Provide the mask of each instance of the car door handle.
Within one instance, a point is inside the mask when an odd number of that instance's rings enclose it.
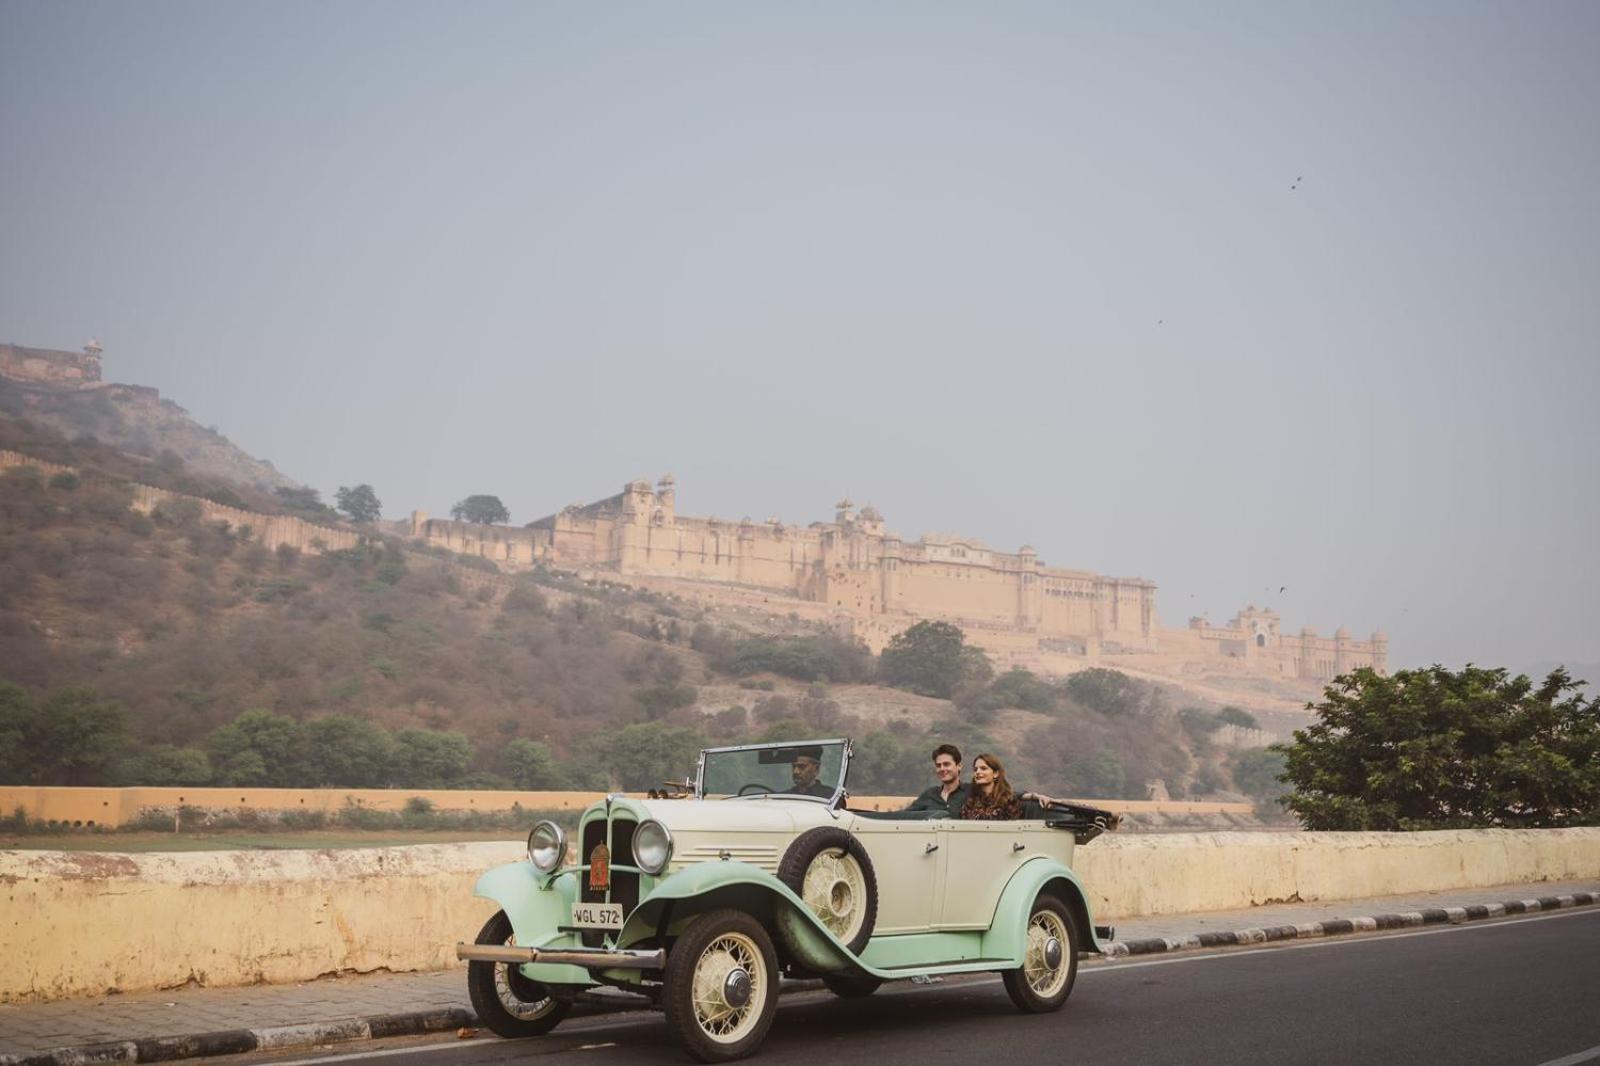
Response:
[[[931,842],[925,845],[925,854],[931,854],[939,849],[939,845]]]
[[[1025,849],[1025,844],[1020,842],[1014,842],[1012,846],[1012,851],[1017,852]]]

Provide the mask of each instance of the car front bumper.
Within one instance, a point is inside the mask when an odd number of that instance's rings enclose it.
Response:
[[[650,970],[664,968],[667,952],[663,949],[648,950],[571,948],[540,948],[511,945],[468,944],[457,942],[456,958],[466,961],[482,961],[515,964],[561,964],[596,969],[633,969]]]

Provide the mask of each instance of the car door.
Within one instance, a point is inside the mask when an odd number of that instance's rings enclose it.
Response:
[[[1001,892],[1017,867],[1038,850],[1029,847],[1019,822],[953,820],[937,823],[941,828],[940,851],[945,854],[942,900],[935,916],[936,927],[943,929],[987,929],[990,923]]]
[[[857,817],[851,829],[865,848],[874,868],[878,891],[878,904],[874,936],[928,931],[934,925],[936,913],[936,895],[945,878],[945,857],[936,828],[945,822],[877,820]]]

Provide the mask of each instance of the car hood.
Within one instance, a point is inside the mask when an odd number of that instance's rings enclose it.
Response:
[[[798,799],[782,800],[658,800],[634,801],[648,817],[657,820],[675,833],[704,831],[773,832],[797,832],[815,825],[832,824],[833,819],[825,804]]]

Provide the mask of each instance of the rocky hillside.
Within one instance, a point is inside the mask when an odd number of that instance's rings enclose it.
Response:
[[[176,457],[190,470],[261,490],[296,487],[298,483],[277,471],[270,462],[251,457],[215,429],[201,426],[178,404],[160,397],[156,389],[118,384],[68,386],[42,382],[22,382],[0,375],[0,418],[18,419],[52,428],[69,439],[87,436],[133,455],[159,461],[163,456]]]
[[[320,553],[266,548],[249,527],[206,522],[191,500],[137,512],[126,482],[91,472],[51,475],[24,466],[0,473],[0,782],[55,784],[128,783],[390,786],[647,787],[686,771],[701,744],[848,734],[859,742],[858,790],[902,794],[928,782],[928,751],[945,739],[1007,759],[1017,780],[1055,794],[1143,798],[1148,781],[1162,779],[1174,797],[1273,790],[1262,750],[1233,747],[1228,730],[1251,723],[1242,712],[1185,704],[1160,687],[1101,670],[1054,684],[1019,672],[971,676],[953,701],[920,696],[878,683],[878,660],[863,647],[824,632],[766,633],[737,628],[671,597],[546,572],[505,578],[481,560],[449,557],[376,533],[362,549]]]

